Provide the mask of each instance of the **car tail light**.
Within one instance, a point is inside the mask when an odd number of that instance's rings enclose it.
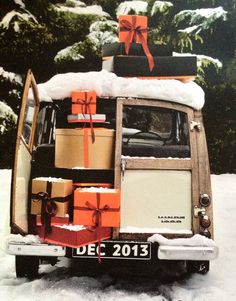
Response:
[[[207,215],[203,215],[200,220],[200,223],[203,228],[208,228],[211,224],[211,222],[208,216]]]
[[[209,230],[207,229],[203,229],[205,230],[200,231],[200,235],[204,236],[208,238],[211,238],[211,234]]]
[[[200,205],[203,205],[201,206],[206,207],[210,205],[210,197],[209,195],[204,193],[205,194],[201,194],[200,196],[200,200],[199,198]]]

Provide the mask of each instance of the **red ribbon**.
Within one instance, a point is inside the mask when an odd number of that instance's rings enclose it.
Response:
[[[93,144],[95,141],[95,134],[93,126],[91,110],[90,104],[91,104],[93,99],[90,95],[90,97],[88,97],[88,92],[84,92],[85,94],[85,98],[83,99],[77,99],[77,103],[82,105],[82,114],[89,114],[90,119],[89,121],[91,130],[91,134],[92,142]],[[85,121],[84,126],[86,125],[87,121]]]
[[[144,52],[147,57],[150,71],[152,71],[154,67],[154,60],[152,54],[151,54],[147,44],[144,36],[143,33],[147,31],[146,27],[138,26],[136,25],[137,17],[138,16],[132,16],[132,22],[130,22],[126,20],[121,20],[120,23],[120,31],[123,32],[128,32],[128,33],[124,42],[125,44],[125,50],[126,54],[128,54],[130,47],[130,45],[132,42],[137,40],[137,36],[140,39]]]

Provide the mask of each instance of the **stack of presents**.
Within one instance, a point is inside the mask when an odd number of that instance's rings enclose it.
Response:
[[[120,191],[111,184],[107,183],[74,183],[69,179],[39,177],[32,180],[31,208],[31,214],[36,216],[36,223],[39,236],[46,242],[52,243],[75,248],[88,244],[111,238],[112,234],[112,229],[120,226]],[[107,121],[105,114],[97,114],[97,103],[96,91],[73,91],[71,97],[71,111],[67,118],[69,127],[56,129],[55,140],[55,167],[70,169],[76,168],[105,170],[114,168],[114,156],[115,130],[100,126]],[[170,47],[165,45],[148,45],[147,40],[147,18],[143,16],[127,16],[119,16],[119,43],[108,44],[103,47],[103,68],[115,73],[119,76],[126,77],[134,77],[154,79],[159,78],[193,78],[196,74],[196,57],[172,56],[172,51]],[[76,125],[71,129],[71,124]]]

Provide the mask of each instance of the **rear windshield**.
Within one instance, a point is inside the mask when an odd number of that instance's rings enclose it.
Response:
[[[170,109],[146,106],[137,106],[125,105],[123,110],[122,123],[123,130],[122,145],[122,155],[126,156],[139,157],[171,158],[186,158],[190,157],[188,124],[187,119],[187,114],[185,113]]]

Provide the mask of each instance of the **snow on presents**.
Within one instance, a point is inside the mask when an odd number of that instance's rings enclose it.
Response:
[[[94,143],[92,140],[92,132],[90,128],[78,128],[76,129],[56,129],[55,146],[55,166],[61,168],[70,168],[81,167],[97,169],[108,169],[113,168],[114,148],[115,131],[111,129],[99,128],[93,128],[95,137]]]
[[[39,93],[41,99],[47,101],[58,100],[70,97],[73,90],[94,90],[99,97],[135,97],[155,99],[170,101],[186,105],[198,110],[202,108],[204,104],[204,91],[200,86],[193,82],[183,83],[177,80],[144,80],[136,78],[126,78],[118,77],[113,73],[103,70],[99,72],[72,73],[58,74],[54,76],[48,81],[38,85]]]
[[[77,90],[72,92],[72,114],[96,114],[96,92],[94,91],[79,91]]]
[[[81,224],[88,226],[116,227],[119,227],[120,223],[120,191],[116,189],[102,188],[93,188],[79,188],[74,191],[74,225]]]
[[[81,225],[75,226],[69,224],[67,225],[52,225],[50,233],[45,234],[44,230],[42,226],[38,226],[38,234],[40,238],[49,243],[53,243],[59,245],[75,248],[104,240],[111,238],[112,228],[104,227],[93,227],[87,228]]]
[[[72,180],[62,179],[58,178],[44,177],[33,178],[32,183],[31,206],[31,214],[37,215],[42,213],[47,214],[53,213],[58,217],[65,217],[68,212],[69,202],[72,195],[72,188],[73,190]]]

